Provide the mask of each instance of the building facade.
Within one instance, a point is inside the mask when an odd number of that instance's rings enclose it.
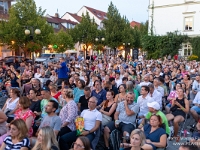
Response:
[[[149,33],[151,29],[155,35],[164,35],[168,32],[172,32],[177,31],[182,34],[188,35],[190,37],[200,36],[200,0],[150,0],[149,3]],[[192,49],[189,43],[183,43],[182,45],[182,49],[179,50],[179,54],[182,56],[186,56],[186,57],[192,54]]]

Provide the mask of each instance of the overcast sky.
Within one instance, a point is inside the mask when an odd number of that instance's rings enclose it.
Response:
[[[111,1],[109,0],[35,0],[37,7],[41,6],[43,10],[46,9],[46,13],[53,15],[57,12],[57,8],[60,16],[64,15],[65,12],[77,13],[82,6],[86,6],[94,8],[98,10],[103,10],[101,11],[107,12],[108,7]],[[113,4],[116,6],[119,11],[121,15],[125,15],[129,20],[130,21],[145,22],[148,18],[148,8],[149,0],[112,0]]]

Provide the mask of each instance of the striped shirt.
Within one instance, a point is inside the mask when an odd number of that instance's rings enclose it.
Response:
[[[4,142],[6,145],[5,150],[19,150],[23,147],[25,147],[29,148],[30,144],[30,142],[28,138],[25,138],[19,142],[14,144],[13,145],[11,136],[7,136],[4,140]]]

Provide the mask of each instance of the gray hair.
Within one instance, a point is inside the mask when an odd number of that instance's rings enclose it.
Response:
[[[98,99],[94,96],[93,96],[89,99],[91,99],[95,100],[96,104],[98,103]]]

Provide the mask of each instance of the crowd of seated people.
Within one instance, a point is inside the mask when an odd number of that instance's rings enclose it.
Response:
[[[47,68],[41,64],[39,67],[31,64],[20,63],[18,67],[12,65],[8,66],[4,64],[2,67],[5,75],[0,77],[3,78],[4,86],[8,93],[9,97],[0,111],[0,140],[1,150],[14,148],[21,150],[31,149],[36,150],[42,149],[53,150],[83,149],[87,150],[91,149],[95,150],[101,137],[104,142],[104,148],[109,150],[113,148],[109,141],[111,133],[117,129],[122,135],[123,142],[120,147],[129,148],[133,150],[141,149],[146,150],[155,150],[159,148],[165,148],[167,145],[167,136],[173,136],[175,140],[179,138],[180,124],[186,120],[190,113],[194,120],[197,129],[200,130],[199,126],[200,104],[200,65],[195,62],[174,62],[170,60],[154,60],[150,61],[146,60],[125,62],[119,58],[105,56],[105,58],[95,59],[90,63],[84,59],[81,63],[73,60],[67,65],[61,57],[59,62],[55,64],[49,63]],[[78,136],[75,121],[78,116],[84,118],[84,129]],[[191,66],[196,66],[195,75],[190,73]],[[40,78],[47,78],[46,83],[41,83]],[[200,142],[197,138],[197,140],[191,140],[191,142],[196,143]],[[198,131],[193,137],[200,137]],[[130,142],[125,140],[130,138]]]

